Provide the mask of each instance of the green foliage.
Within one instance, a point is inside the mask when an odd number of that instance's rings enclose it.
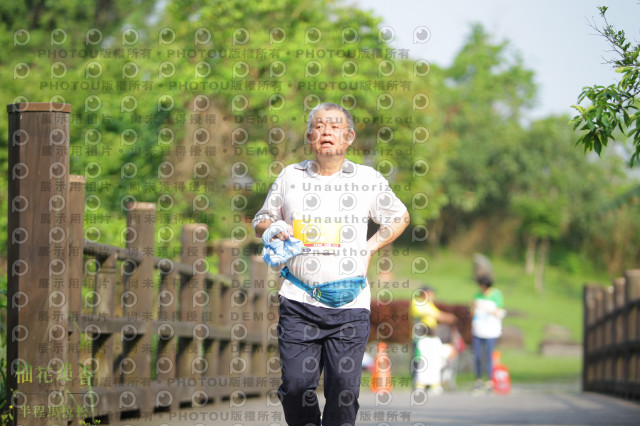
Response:
[[[572,274],[595,275],[595,269],[593,264],[587,260],[584,256],[574,252],[562,251],[554,254],[557,260],[558,266],[569,273]]]
[[[533,198],[528,195],[518,195],[513,198],[512,202],[513,208],[517,215],[522,219],[524,232],[533,236],[544,239],[549,238],[554,240],[560,237],[564,208],[565,206],[557,200],[550,200],[543,198]]]
[[[431,98],[431,77],[415,75],[415,63],[379,39],[380,19],[356,8],[332,2],[287,0],[273,2],[215,1],[175,0],[153,10],[154,2],[143,2],[129,15],[123,1],[110,2],[105,12],[90,0],[79,0],[60,14],[57,6],[42,2],[34,11],[24,5],[5,6],[7,14],[17,13],[20,19],[6,19],[4,41],[12,45],[15,32],[28,27],[29,41],[9,51],[0,64],[0,77],[11,83],[0,88],[6,99],[67,102],[73,105],[71,121],[71,173],[87,175],[87,227],[99,243],[121,244],[124,225],[122,217],[129,202],[154,202],[167,208],[159,208],[158,227],[175,236],[159,244],[160,255],[172,257],[179,251],[180,226],[193,221],[208,224],[211,239],[227,237],[231,228],[243,225],[256,212],[281,166],[308,158],[303,135],[308,110],[320,101],[334,101],[352,110],[356,120],[357,142],[347,157],[377,168],[391,181],[404,189],[397,194],[409,206],[417,193],[421,201],[412,217],[416,225],[436,216],[447,201],[442,188],[442,172],[449,151],[437,134],[439,122],[414,105],[416,94]],[[91,28],[100,28],[103,42],[87,45]],[[14,66],[22,61],[29,71],[27,78],[14,78]],[[63,42],[51,44],[60,27],[65,29],[67,37]],[[393,100],[392,109],[379,108],[380,96]],[[7,147],[5,122],[0,124],[0,144]],[[345,43],[343,30],[350,29],[357,36]],[[59,67],[67,67],[63,77],[52,77]],[[0,156],[0,167],[6,169],[6,149]],[[274,142],[273,133],[285,135],[282,141]],[[202,142],[197,135],[208,135]]]
[[[179,256],[180,228],[184,223],[199,222],[209,225],[209,239],[225,237],[239,226],[252,233],[247,222],[263,202],[267,190],[283,166],[310,157],[304,140],[305,122],[309,109],[319,101],[335,101],[350,109],[356,118],[357,138],[347,158],[375,167],[397,188],[397,194],[411,210],[412,224],[443,223],[442,232],[432,231],[446,241],[466,233],[479,220],[493,219],[495,236],[515,234],[503,227],[507,220],[517,221],[521,231],[547,235],[564,247],[588,253],[592,238],[609,247],[602,235],[594,235],[601,209],[629,185],[619,173],[618,165],[609,163],[596,167],[560,147],[576,136],[556,122],[522,127],[523,116],[536,97],[533,76],[506,40],[495,42],[482,26],[474,26],[451,67],[443,69],[432,63],[429,72],[417,72],[419,62],[381,40],[377,31],[382,21],[370,13],[339,2],[280,0],[274,2],[216,1],[174,0],[165,2],[76,0],[63,6],[46,1],[9,3],[0,6],[0,39],[12,48],[0,52],[0,91],[7,102],[53,100],[71,103],[71,173],[87,175],[86,237],[104,243],[122,245],[127,202],[155,202],[158,206],[158,254],[169,258]],[[7,170],[7,122],[0,120],[0,168]],[[633,200],[628,199],[607,213],[607,224],[614,228],[616,214]],[[7,209],[7,173],[0,188],[0,204]],[[345,42],[344,29],[352,29],[357,38]],[[6,235],[0,235],[0,251],[6,251]],[[122,72],[136,68],[135,76],[125,77]],[[101,41],[96,41],[93,29],[100,29]],[[0,226],[6,226],[6,215],[0,215]],[[626,72],[631,61],[618,64]],[[392,98],[391,109],[380,104]]]
[[[574,117],[572,121],[574,128],[584,132],[578,140],[578,144],[583,144],[585,151],[593,150],[599,155],[609,142],[616,140],[616,129],[623,135],[633,140],[634,151],[630,159],[630,166],[640,159],[640,115],[637,98],[640,93],[640,43],[635,44],[627,39],[625,32],[608,23],[605,16],[608,7],[599,7],[600,14],[605,24],[601,29],[593,25],[597,32],[607,40],[615,54],[615,58],[610,61],[616,72],[623,75],[618,83],[607,86],[596,85],[584,88],[578,98],[579,105],[586,98],[590,102],[588,106],[574,105],[579,114]]]
[[[519,121],[525,108],[531,104],[535,91],[532,72],[524,68],[520,59],[509,54],[507,42],[493,44],[489,36],[481,26],[474,26],[467,42],[454,61],[452,67],[444,72],[446,89],[442,94],[447,101],[444,107],[447,112],[445,119],[445,130],[456,135],[456,154],[449,163],[449,169],[445,177],[448,196],[453,207],[463,212],[474,212],[500,209],[508,202],[504,197],[507,193],[502,185],[515,173],[514,165],[501,153],[519,143],[520,126]]]
[[[589,233],[588,227],[594,225],[592,219],[610,189],[604,184],[594,187],[593,183],[606,179],[603,168],[591,166],[588,160],[571,146],[570,141],[576,136],[566,125],[566,117],[551,117],[533,122],[523,136],[520,144],[513,147],[509,153],[515,164],[510,190],[512,194],[510,202],[511,209],[520,220],[523,233],[542,239],[558,240],[568,231],[573,223],[589,223],[580,232]]]
[[[621,247],[633,246],[633,237],[640,229],[632,225],[633,233],[602,233],[603,208],[611,204],[622,187],[632,184],[617,156],[596,164],[573,148],[571,142],[576,139],[576,132],[566,125],[566,117],[550,117],[532,122],[525,128],[520,117],[534,99],[535,89],[532,73],[524,68],[518,56],[511,54],[507,42],[495,44],[481,27],[474,27],[468,40],[450,69],[435,73],[444,82],[439,86],[444,109],[443,138],[451,142],[453,148],[448,155],[448,166],[443,175],[445,194],[450,203],[445,205],[440,236],[443,241],[470,239],[466,247],[475,250],[505,250],[513,254],[523,247],[523,239],[516,238],[518,229],[523,237],[534,237],[540,241],[551,240],[568,250],[575,250],[590,258],[600,267],[606,265],[611,271],[625,264],[631,266],[639,259],[636,250],[626,250],[627,255],[604,256],[590,244],[597,240],[603,243],[618,234]],[[632,198],[626,198],[606,211],[613,219],[605,222],[614,227],[615,218],[624,213],[624,208],[631,208]],[[485,228],[482,235],[470,235],[477,223]],[[619,253],[613,244],[606,251]]]

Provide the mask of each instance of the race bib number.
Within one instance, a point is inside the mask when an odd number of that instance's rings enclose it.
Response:
[[[341,233],[342,223],[329,222],[304,216],[301,218],[293,220],[294,237],[302,241],[304,245],[303,253],[326,254],[336,254],[341,245]]]

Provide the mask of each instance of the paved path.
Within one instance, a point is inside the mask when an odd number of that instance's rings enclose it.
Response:
[[[425,399],[423,394],[413,394],[407,390],[394,390],[390,395],[382,394],[377,395],[367,390],[361,392],[357,426],[415,426],[438,425],[508,425],[525,424],[548,425],[613,425],[640,424],[640,404],[592,393],[580,393],[575,386],[552,387],[541,385],[531,386],[516,386],[508,396],[488,395],[472,396],[470,392],[450,392],[437,396],[429,396]],[[233,426],[285,426],[280,405],[264,398],[255,398],[247,401],[245,405],[232,407],[229,401],[223,402],[197,409],[183,410],[179,413],[155,414],[152,419],[122,422],[134,426],[194,426],[198,425]]]

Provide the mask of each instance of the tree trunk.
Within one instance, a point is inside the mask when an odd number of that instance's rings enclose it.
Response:
[[[538,259],[535,276],[535,289],[537,293],[541,293],[544,288],[544,271],[548,254],[550,244],[549,240],[545,238],[540,243],[539,248]]]
[[[439,218],[434,220],[430,228],[429,227],[429,232],[427,240],[430,246],[437,249],[440,245],[441,234],[444,226],[443,219]]]
[[[526,243],[525,266],[525,270],[526,274],[531,275],[535,272],[535,259],[536,245],[537,239],[532,235],[528,235]]]

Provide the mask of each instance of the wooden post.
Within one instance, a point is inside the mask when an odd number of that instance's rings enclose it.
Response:
[[[234,297],[234,292],[240,288],[242,275],[248,271],[248,266],[245,260],[240,257],[240,246],[230,240],[222,240],[219,245],[219,270],[221,274],[231,279],[231,286],[226,288],[221,289],[220,312],[220,323],[225,325],[232,323],[231,312],[239,313],[239,310],[237,306],[234,307],[232,301]]]
[[[197,383],[188,390],[191,395],[198,390],[197,384],[201,375],[196,364],[197,359],[201,354],[204,341],[208,336],[208,329],[204,325],[203,317],[204,307],[207,303],[208,295],[205,288],[205,274],[208,270],[205,266],[207,226],[203,224],[189,224],[182,227],[182,251],[181,262],[192,267],[193,275],[183,278],[180,293],[180,320],[194,325],[192,337],[180,337],[178,341],[177,376],[181,379],[187,379],[187,383]]]
[[[640,270],[636,269],[637,270],[629,270],[625,272],[626,286],[626,302],[628,304],[640,298]],[[640,337],[640,313],[637,308],[633,308],[630,313],[631,313],[628,318],[629,333],[628,338],[633,340]]]
[[[603,298],[604,306],[604,315],[608,316],[608,320],[604,325],[605,332],[604,341],[605,346],[609,346],[614,343],[615,333],[614,327],[615,323],[610,315],[614,309],[614,286],[610,286],[604,289],[604,294]]]
[[[594,289],[595,311],[595,321],[599,321],[603,317],[604,313],[603,288],[599,287]],[[604,345],[603,327],[600,323],[595,330],[596,334],[595,349],[601,349]]]
[[[79,397],[80,387],[80,340],[82,331],[79,326],[79,321],[82,315],[83,254],[84,240],[84,220],[85,188],[86,180],[84,176],[76,175],[70,175],[69,202],[69,293],[68,301],[69,305],[69,343],[68,358],[71,368],[72,379],[69,388],[70,396],[67,403],[73,407],[82,404]],[[69,426],[75,426],[80,424],[79,416],[73,416]]]
[[[67,363],[66,345],[68,332],[67,302],[68,288],[68,220],[69,116],[71,109],[70,104],[40,103],[20,103],[7,106],[9,121],[8,256],[7,387],[10,391],[10,403],[14,406],[13,415],[21,425],[50,425],[63,420],[45,416],[51,404],[64,404],[64,379],[54,371],[58,362]]]
[[[206,280],[205,283],[206,290],[209,298],[209,302],[205,308],[206,320],[207,325],[211,328],[217,327],[220,323],[221,317],[220,302],[222,283],[218,280]],[[208,379],[213,379],[218,377],[220,368],[219,363],[220,341],[219,336],[215,338],[206,340],[204,344],[204,355],[206,364],[208,368],[204,376]],[[211,393],[208,384],[206,392]],[[210,382],[209,380],[205,380],[206,384]],[[211,380],[212,384],[216,381]]]
[[[266,336],[267,334],[267,391],[268,397],[279,385],[279,380],[281,375],[279,354],[278,347],[278,336],[277,329],[279,314],[279,298],[278,293],[282,280],[279,273],[279,269],[268,267],[265,279],[266,279],[267,303],[267,311],[272,319],[268,322]]]
[[[160,290],[158,294],[158,320],[168,322],[159,327],[158,356],[156,363],[156,368],[157,380],[164,385],[167,385],[171,379],[175,379],[177,371],[176,362],[176,345],[177,339],[174,337],[175,331],[169,322],[173,322],[178,320],[178,301],[180,282],[180,275],[175,267],[175,263],[167,259],[164,259],[160,262],[171,269],[167,272],[161,271],[161,279]],[[171,401],[167,401],[166,398],[156,396],[154,400],[164,407],[166,403],[173,412],[179,409],[179,393],[175,388],[171,387],[169,391],[171,395]]]
[[[253,359],[253,374],[265,379],[260,384],[260,392],[266,396],[273,389],[271,379],[280,377],[279,357],[277,353],[277,332],[274,331],[278,321],[277,292],[279,288],[279,274],[278,270],[270,267],[265,263],[260,255],[252,255],[251,260],[251,281],[256,293],[254,305],[256,312],[264,313],[264,320],[257,323],[254,330],[261,334],[262,339]]]
[[[155,203],[142,203],[134,202],[127,205],[126,247],[131,250],[139,252],[143,256],[143,260],[138,264],[134,271],[130,271],[125,278],[125,290],[121,299],[126,317],[131,321],[143,324],[140,329],[133,330],[129,327],[130,333],[123,333],[122,336],[125,341],[125,355],[120,364],[121,370],[124,375],[124,383],[135,388],[136,404],[140,409],[140,414],[144,417],[152,411],[150,397],[151,365],[151,327],[153,316],[154,286],[153,282],[154,272],[154,254],[156,207]]]
[[[629,353],[624,344],[626,335],[625,331],[626,327],[625,320],[627,314],[627,310],[625,306],[625,279],[621,277],[614,279],[612,284],[613,294],[613,303],[616,314],[612,319],[612,343],[617,350],[614,373],[615,375],[615,387],[623,392],[628,380],[629,362]]]
[[[264,315],[263,321],[256,321],[252,323],[252,331],[258,332],[261,337],[261,342],[254,352],[252,363],[254,375],[266,377],[267,369],[267,331],[270,320],[267,302],[268,290],[266,285],[267,279],[267,273],[266,275],[267,266],[260,255],[253,255],[251,258],[251,281],[255,297],[252,303],[254,312]]]
[[[625,289],[626,280],[622,277],[613,279],[614,295],[614,301],[615,309],[620,311],[621,313],[616,316],[614,329],[615,335],[615,344],[620,345],[627,341],[626,328]]]
[[[114,253],[109,256],[97,259],[99,267],[95,276],[94,291],[97,298],[94,305],[93,318],[101,324],[106,320],[112,318],[116,301],[115,287],[116,277],[117,255]],[[114,381],[115,336],[111,333],[94,333],[88,337],[92,339],[92,367],[95,361],[95,372],[93,372],[92,385],[103,390],[113,389]],[[106,417],[110,423],[118,419],[110,406]]]
[[[583,368],[582,391],[588,391],[592,389],[594,377],[594,370],[595,366],[590,353],[595,349],[595,338],[596,330],[592,327],[596,319],[596,311],[595,294],[597,287],[592,284],[586,284],[583,289]]]
[[[627,363],[626,378],[626,392],[625,396],[640,399],[639,382],[640,376],[639,372],[640,362],[640,352],[636,349],[631,349],[629,345],[640,337],[640,310],[637,303],[633,303],[640,299],[640,269],[635,269],[625,271],[626,291],[625,293],[626,297],[626,327],[625,332],[627,345],[625,344],[626,351],[625,355],[625,359]]]
[[[230,240],[222,240],[219,245],[219,269],[220,273],[231,280],[231,286],[221,288],[220,307],[220,323],[225,326],[230,330],[227,338],[220,339],[219,348],[219,358],[218,367],[220,376],[233,376],[232,362],[235,366],[235,360],[240,354],[240,343],[247,330],[244,324],[236,319],[239,311],[238,307],[234,307],[232,303],[233,293],[240,288],[240,280],[242,275],[245,271],[246,262],[239,257],[240,251],[240,246]]]

